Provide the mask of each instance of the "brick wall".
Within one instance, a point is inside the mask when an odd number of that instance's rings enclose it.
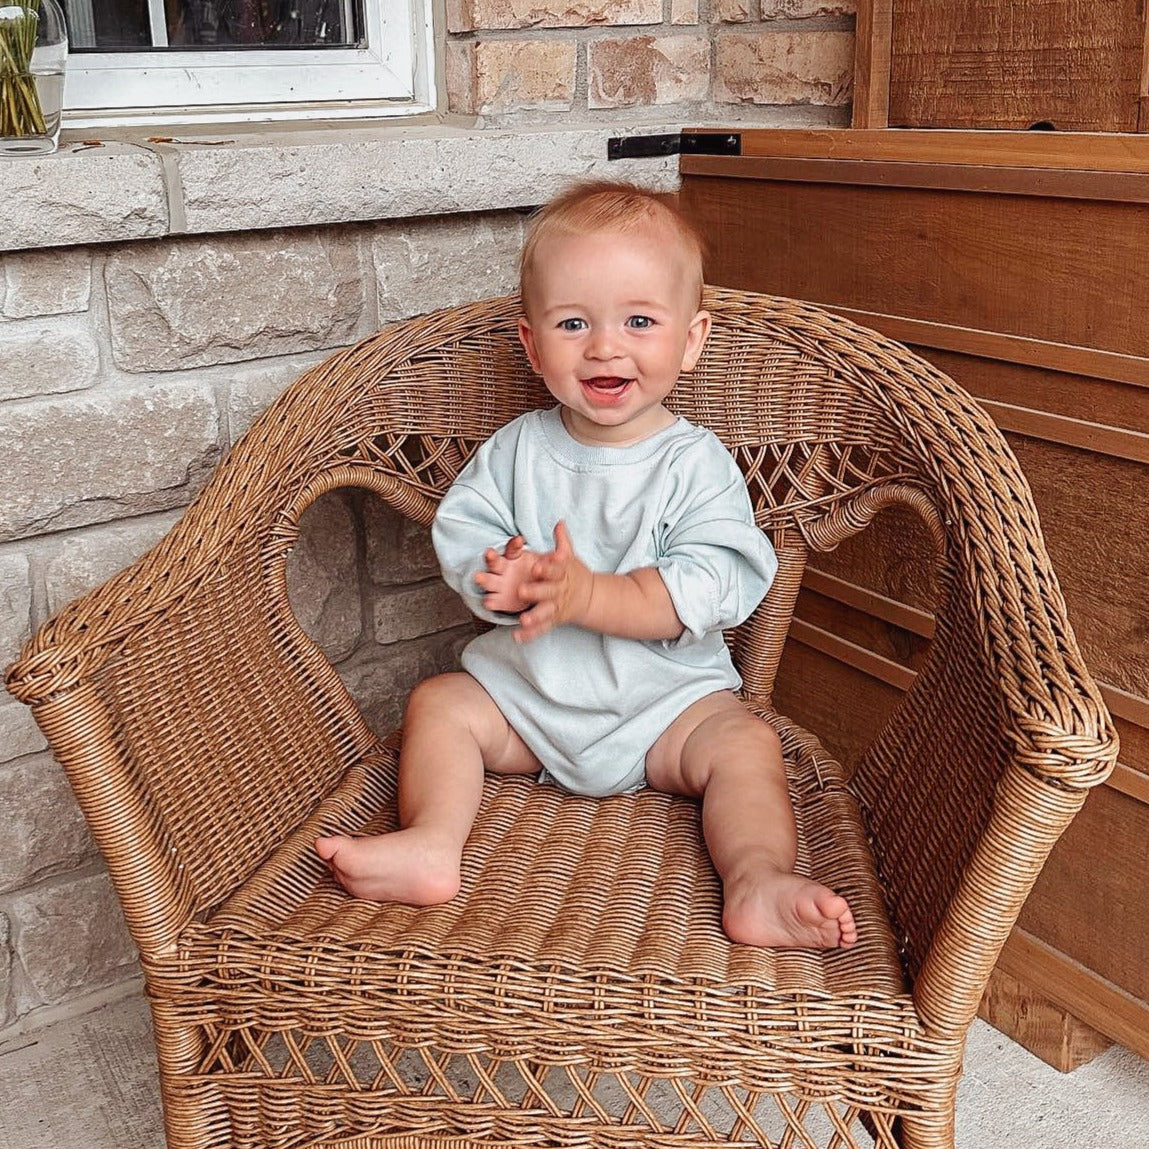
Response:
[[[850,0],[578,0],[562,7],[524,0],[448,0],[444,64],[449,111],[475,116],[496,142],[474,149],[475,180],[428,140],[417,186],[366,150],[379,144],[358,132],[342,166],[324,151],[323,191],[286,144],[258,174],[256,152],[185,151],[178,177],[185,227],[222,210],[217,232],[169,239],[137,239],[161,226],[173,188],[143,182],[134,192],[115,176],[74,191],[75,172],[20,160],[0,169],[0,186],[43,201],[24,242],[70,244],[0,254],[0,439],[5,449],[0,517],[0,665],[58,608],[131,562],[166,532],[237,437],[274,396],[307,366],[393,319],[511,288],[524,217],[504,210],[414,218],[421,212],[471,210],[476,186],[510,186],[524,175],[506,129],[551,123],[563,130],[528,137],[543,177],[486,207],[533,203],[560,166],[567,175],[600,170],[608,128],[741,122],[845,123],[852,49]],[[0,1029],[84,1006],[92,993],[126,983],[139,973],[112,891],[68,786],[25,707],[0,697]],[[308,511],[291,570],[292,602],[378,730],[392,727],[413,682],[451,663],[468,632],[461,607],[439,584],[427,541],[362,493],[330,495]],[[385,179],[398,185],[405,219],[316,226],[313,213],[276,230],[259,230],[270,213],[279,225],[299,198],[308,213],[345,201],[348,214],[323,219],[364,219]],[[83,172],[146,168],[157,157],[126,145],[89,158]],[[72,236],[96,217],[116,223],[107,243],[82,245]],[[610,165],[610,173],[641,179],[649,166]],[[552,150],[564,141],[572,153],[561,163]],[[566,129],[572,122],[596,129],[579,135]],[[230,223],[220,199],[237,203]],[[423,195],[423,180],[435,182],[437,195]]]
[[[544,119],[558,114],[603,115],[625,108],[633,112],[678,112],[687,117],[739,117],[744,110],[795,105],[841,108],[848,104],[852,79],[854,0],[581,0],[544,6],[535,0],[447,0],[446,80],[450,110],[502,122],[506,117]]]

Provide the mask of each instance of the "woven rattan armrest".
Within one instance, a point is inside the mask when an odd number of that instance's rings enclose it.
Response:
[[[895,928],[901,937],[919,1015],[939,1033],[963,1033],[972,1020],[993,964],[1050,850],[1091,789],[1105,780],[1115,765],[1119,744],[1112,721],[1076,644],[1027,482],[1001,433],[977,403],[943,374],[898,344],[841,320],[834,320],[834,353],[902,435],[895,452],[904,477],[890,502],[905,502],[922,515],[938,547],[939,594],[930,654],[907,693],[858,763],[853,785],[861,800]],[[887,503],[880,486],[854,500],[855,523],[838,534],[822,521],[811,530],[816,549],[854,531]]]

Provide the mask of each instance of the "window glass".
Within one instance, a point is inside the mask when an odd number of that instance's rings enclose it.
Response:
[[[65,83],[65,125],[84,126],[133,122],[206,122],[245,119],[331,118],[407,114],[432,108],[430,0],[64,0],[71,52]]]
[[[166,0],[165,4],[143,0],[64,0],[72,36],[72,50],[80,52],[134,51],[164,49],[209,51],[257,46],[271,48],[349,46],[356,44],[363,26],[361,7],[355,0]]]

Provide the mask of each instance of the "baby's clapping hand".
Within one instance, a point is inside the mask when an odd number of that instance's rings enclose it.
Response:
[[[484,606],[490,611],[500,613],[519,613],[527,604],[520,590],[530,577],[532,563],[537,556],[525,548],[525,541],[520,534],[509,541],[501,554],[496,548],[489,548],[483,553],[487,571],[479,572],[475,577],[475,583],[484,593]]]
[[[580,624],[585,617],[593,592],[594,573],[576,556],[565,522],[559,521],[554,528],[555,549],[548,554],[535,557],[529,567],[529,578],[519,589],[522,601],[532,605],[520,615],[519,627],[514,636],[517,642],[530,642],[556,627],[569,623]]]

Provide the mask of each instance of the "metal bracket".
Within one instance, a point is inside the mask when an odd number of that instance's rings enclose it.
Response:
[[[644,135],[609,138],[607,142],[607,156],[609,160],[662,157],[678,154],[741,155],[741,133],[705,132],[682,132],[677,134]]]

